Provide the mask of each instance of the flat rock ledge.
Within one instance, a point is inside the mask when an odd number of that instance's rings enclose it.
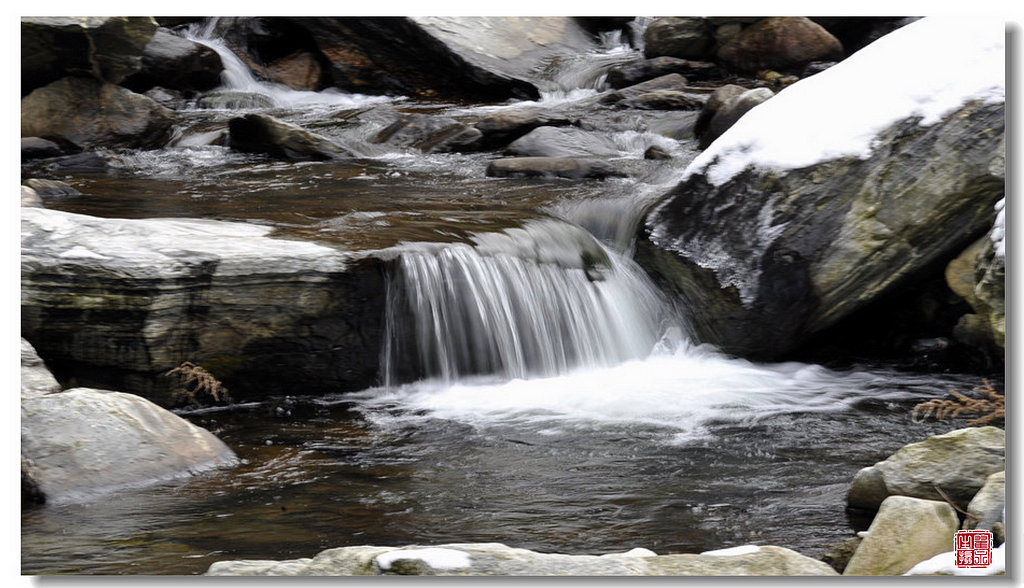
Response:
[[[696,554],[658,555],[648,549],[638,548],[622,553],[599,555],[571,555],[537,552],[496,543],[468,543],[407,547],[357,546],[328,549],[311,558],[280,561],[262,560],[216,561],[207,572],[207,576],[346,576],[391,575],[494,576],[834,576],[838,574],[828,565],[788,549],[772,546],[744,546]]]

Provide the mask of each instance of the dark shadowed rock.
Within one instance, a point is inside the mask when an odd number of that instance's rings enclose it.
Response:
[[[822,27],[809,19],[802,17],[773,17],[764,19],[746,28],[716,51],[718,62],[735,71],[753,73],[766,69],[785,71],[793,70],[798,71],[805,65],[814,61],[840,60],[844,55],[842,44]]]
[[[291,160],[327,160],[350,155],[346,150],[324,137],[296,125],[279,120],[265,114],[251,113],[243,116],[234,118],[229,121],[229,147],[242,152],[267,154],[279,158]]]
[[[39,159],[58,156],[64,153],[58,143],[37,137],[21,137],[21,161],[23,162],[35,159]]]
[[[334,85],[345,90],[360,93],[472,98],[490,100],[517,98],[536,99],[540,94],[534,85],[518,75],[523,66],[498,68],[495,62],[520,64],[519,57],[533,65],[537,56],[527,56],[513,50],[511,58],[500,52],[516,43],[515,32],[504,27],[493,29],[488,26],[486,18],[464,19],[453,24],[466,29],[455,31],[424,17],[420,19],[397,17],[291,17],[287,21],[305,30],[328,65],[328,73]],[[479,49],[460,41],[468,35],[477,41]],[[518,36],[543,54],[544,47]]]
[[[150,99],[121,87],[89,78],[64,78],[32,92],[21,100],[21,135],[41,137],[73,144],[80,148],[110,147],[147,148],[161,146],[166,142],[175,119],[174,113]]]
[[[726,84],[715,89],[706,100],[694,125],[694,134],[698,139],[700,148],[705,149],[712,141],[705,139],[710,136],[710,124],[716,113],[722,109],[729,100],[746,92],[747,88],[733,84]]]
[[[917,279],[931,267],[948,261],[992,226],[995,203],[1004,196],[1004,105],[970,103],[933,126],[921,127],[916,118],[898,122],[878,135],[878,149],[865,159],[845,157],[802,168],[783,171],[748,169],[717,186],[698,172],[680,184],[647,219],[637,253],[643,264],[686,301],[699,340],[720,346],[729,353],[762,358],[777,357],[879,297]]]
[[[100,81],[117,84],[141,69],[144,50],[157,29],[157,22],[150,17],[22,17],[21,23],[21,91],[23,96],[33,90],[67,76],[91,76]]]
[[[610,92],[601,97],[601,103],[608,104],[613,104],[652,92],[665,90],[672,91],[685,92],[689,89],[686,78],[677,73],[671,73],[630,86]]]
[[[527,157],[613,157],[619,155],[619,150],[611,139],[606,136],[573,127],[555,127],[543,126],[535,129],[509,144],[504,150],[511,154]]]
[[[623,88],[672,73],[676,73],[693,80],[706,80],[719,79],[726,76],[727,72],[715,63],[706,61],[696,61],[667,56],[662,56],[636,62],[610,67],[607,73],[606,82],[613,88]]]
[[[125,80],[123,85],[137,92],[144,92],[155,86],[182,91],[204,91],[212,89],[220,85],[223,65],[219,56],[213,49],[175,34],[165,28],[158,28],[148,43],[142,56],[141,70]]]
[[[618,107],[646,110],[701,110],[706,97],[686,92],[670,90],[657,90],[622,100],[617,103]]]
[[[645,57],[650,58],[665,56],[694,60],[707,60],[713,48],[714,40],[714,31],[707,19],[695,17],[662,17],[650,22],[643,35]]]
[[[598,179],[610,177],[622,177],[626,175],[611,164],[602,160],[583,157],[520,157],[500,159],[491,162],[486,171],[487,175],[493,177],[556,177],[570,179]]]
[[[559,115],[551,114],[535,109],[519,109],[515,110],[503,110],[488,114],[476,122],[473,126],[483,134],[483,147],[492,148],[502,147],[521,137],[535,129],[544,126],[552,127],[571,126],[578,122]]]

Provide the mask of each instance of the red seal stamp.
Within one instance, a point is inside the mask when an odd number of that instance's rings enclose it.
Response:
[[[993,539],[992,532],[985,530],[973,530],[969,531],[956,531],[954,538],[955,567],[960,568],[985,568],[992,564]]]

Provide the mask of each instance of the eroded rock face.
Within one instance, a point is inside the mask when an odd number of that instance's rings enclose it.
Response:
[[[167,406],[175,402],[160,375],[187,359],[204,367],[227,386],[235,400],[301,392],[311,394],[361,389],[376,384],[385,295],[383,259],[355,255],[311,243],[270,238],[268,226],[198,220],[148,219],[105,219],[44,209],[22,209],[22,335],[31,342],[60,380],[73,376],[81,384],[139,393]]]
[[[150,17],[22,17],[21,22],[21,59],[22,95],[28,94],[32,90],[67,76],[91,76],[100,81],[116,85],[142,68],[142,58],[144,51],[157,29],[157,22]]]
[[[85,77],[67,77],[33,91],[21,100],[21,135],[27,137],[34,136],[73,144],[80,148],[112,147],[147,148],[163,146],[176,119],[173,112],[149,98],[116,85]]]
[[[663,17],[656,19],[648,25],[643,36],[645,57],[652,58],[664,56],[692,60],[703,60],[709,57],[714,46],[714,30],[707,19],[695,17]]]
[[[138,396],[83,387],[50,394],[23,396],[21,403],[21,448],[24,472],[27,466],[29,476],[48,503],[71,502],[89,500],[114,491],[143,486],[237,463],[237,457],[225,444],[209,432]]]
[[[478,544],[447,544],[433,547],[411,546],[401,548],[360,546],[329,549],[311,558],[282,561],[251,560],[217,562],[211,566],[206,575],[214,576],[299,575],[322,575],[345,576],[370,575],[541,576],[783,576],[814,575],[833,576],[837,573],[825,564],[784,548],[749,546],[700,554],[658,555],[649,550],[640,548],[626,552],[598,556],[543,553],[492,543]]]
[[[811,334],[823,330],[932,266],[949,261],[993,225],[994,204],[1003,197],[1005,169],[1004,104],[971,102],[932,126],[922,127],[915,118],[901,121],[878,134],[877,145],[885,145],[865,159],[846,157],[787,171],[747,169],[718,186],[698,172],[677,186],[647,218],[636,253],[640,262],[693,309],[691,316],[697,339],[720,346],[725,352],[757,358],[775,358],[796,347]]]
[[[1003,471],[1005,463],[1005,432],[997,427],[988,426],[977,428],[966,428],[931,437],[921,442],[905,446],[884,461],[862,469],[857,473],[849,490],[847,499],[849,507],[875,511],[889,496],[898,495],[931,500],[943,501],[948,497],[962,510],[966,510],[970,502],[991,474]]]

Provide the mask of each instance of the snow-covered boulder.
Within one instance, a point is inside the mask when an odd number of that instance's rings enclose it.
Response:
[[[210,576],[272,576],[439,575],[482,576],[796,576],[837,576],[828,565],[788,549],[772,546],[744,546],[696,554],[680,554],[658,555],[647,549],[637,548],[627,552],[601,555],[571,555],[537,552],[495,543],[449,544],[429,547],[417,546],[402,547],[358,546],[329,549],[309,558],[281,561],[255,560],[225,561],[213,563],[206,574]]]
[[[1004,195],[1005,157],[1005,31],[1002,21],[925,18],[891,33],[826,71],[796,83],[748,112],[689,165],[677,186],[647,215],[637,247],[637,259],[686,303],[697,338],[735,354],[758,358],[777,357],[805,342],[810,337],[954,257],[993,225],[996,204]]]

